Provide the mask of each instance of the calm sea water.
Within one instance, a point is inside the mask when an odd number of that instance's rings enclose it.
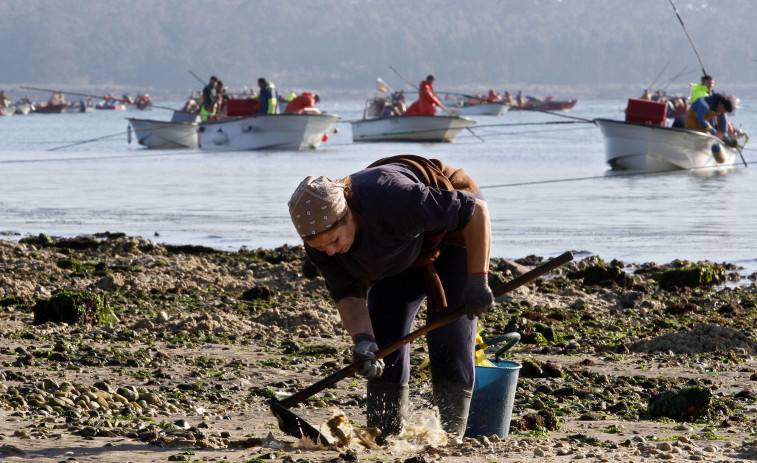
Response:
[[[263,151],[212,153],[188,150],[148,150],[127,141],[127,116],[169,120],[171,112],[156,108],[150,111],[97,111],[93,113],[0,117],[0,231],[8,241],[42,233],[57,236],[72,236],[108,231],[141,236],[163,243],[204,245],[224,250],[267,248],[300,243],[289,221],[286,203],[295,186],[307,175],[345,176],[382,157],[404,153],[433,157],[464,169],[477,180],[488,200],[493,224],[493,257],[518,258],[533,254],[548,257],[570,250],[633,263],[667,263],[676,258],[737,263],[752,271],[757,270],[757,165],[735,167],[726,172],[701,171],[645,175],[615,175],[605,163],[602,135],[597,127],[581,120],[600,117],[623,118],[624,101],[581,101],[562,117],[540,113],[512,111],[497,117],[475,117],[474,135],[465,131],[452,144],[352,143],[349,121],[360,118],[363,101],[324,102],[321,109],[343,116],[337,131],[317,151]],[[743,101],[732,120],[745,131],[757,133],[757,101]],[[747,146],[743,153],[748,163],[757,160],[757,147]],[[181,107],[181,101],[160,106]]]

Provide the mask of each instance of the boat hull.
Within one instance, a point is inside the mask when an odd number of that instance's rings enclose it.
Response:
[[[578,100],[546,100],[539,102],[526,102],[522,104],[513,106],[513,109],[540,111],[569,111],[575,106]]]
[[[151,120],[147,119],[128,118],[136,139],[139,144],[151,149],[178,149],[182,148],[199,149],[199,136],[198,129],[199,123],[195,122],[175,122]]]
[[[501,103],[482,103],[478,104],[466,105],[459,108],[459,114],[465,116],[483,115],[490,116],[497,116],[505,114],[510,109],[509,105]]]
[[[27,115],[31,112],[32,108],[31,104],[27,103],[16,103],[15,108],[16,106],[15,114]]]
[[[324,135],[331,131],[332,127],[341,117],[337,115],[325,114],[262,114],[256,115],[231,118],[219,121],[207,121],[200,124],[199,131],[201,149],[212,151],[227,151],[269,149],[291,149],[295,150],[316,149],[324,139]]]
[[[732,166],[738,152],[734,149],[726,147],[721,140],[709,134],[676,128],[605,119],[596,119],[595,123],[599,126],[604,138],[606,160],[613,169],[644,171],[651,171],[681,169],[695,169]],[[718,144],[723,155],[723,162],[718,162],[713,154],[712,147]]]
[[[360,120],[352,123],[353,142],[390,141],[437,142],[452,142],[462,130],[475,123],[472,119],[455,116],[444,116],[412,115],[410,116],[400,116]]]
[[[49,104],[35,105],[33,111],[36,113],[47,114],[51,114],[64,113],[71,105],[67,103],[61,104],[53,104],[47,103]]]

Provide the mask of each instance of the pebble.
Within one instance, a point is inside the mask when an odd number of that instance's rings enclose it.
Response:
[[[673,448],[670,442],[663,442],[659,444],[658,444],[657,448],[662,451],[669,451]]]

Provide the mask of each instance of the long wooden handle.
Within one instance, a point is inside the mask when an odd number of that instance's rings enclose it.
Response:
[[[281,405],[288,408],[301,402],[343,379],[355,373],[362,367],[364,360],[359,360],[342,369],[335,372],[312,385],[282,400]],[[567,252],[497,287],[493,292],[495,299],[565,264],[573,259],[572,253]],[[465,314],[464,306],[453,311],[429,324],[410,333],[379,350],[375,354],[375,359],[379,359],[384,357],[421,336],[435,329],[450,323],[456,320]]]

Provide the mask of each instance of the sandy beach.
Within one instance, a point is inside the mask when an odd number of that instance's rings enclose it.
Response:
[[[757,288],[755,277],[725,263],[679,261],[664,265],[602,261],[596,257],[575,261],[498,299],[498,307],[479,322],[484,339],[515,331],[522,339],[503,357],[521,365],[509,435],[451,440],[441,431],[429,404],[430,382],[419,366],[427,357],[423,340],[412,342],[411,413],[403,433],[381,445],[357,437],[365,434],[365,380],[351,376],[294,407],[293,411],[315,426],[343,413],[342,439],[321,449],[281,432],[267,404],[271,397],[286,398],[349,364],[350,343],[321,279],[306,260],[302,246],[225,252],[199,246],[169,246],[136,237],[108,233],[65,240],[44,236],[0,242],[0,460],[11,462],[116,462],[205,461],[339,462],[346,461],[422,462],[715,461],[754,461],[757,457],[757,343],[755,339]],[[492,259],[492,277],[504,282],[555,256],[526,256],[516,261]],[[54,320],[63,294],[83,305],[75,321],[64,323]],[[676,266],[696,271],[699,284],[685,283],[668,270]],[[686,392],[696,393],[696,401],[686,402]]]

